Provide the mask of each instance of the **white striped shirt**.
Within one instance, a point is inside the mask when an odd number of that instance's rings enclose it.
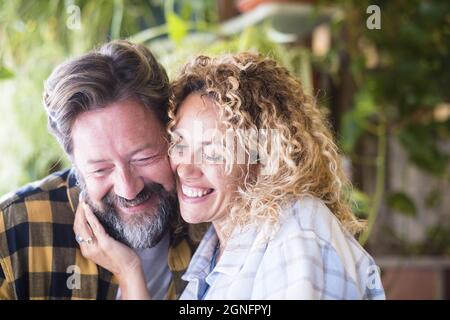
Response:
[[[263,230],[250,227],[234,232],[216,266],[211,272],[211,259],[218,242],[218,238],[213,226],[206,233],[192,259],[187,271],[182,277],[188,284],[180,299],[190,300],[203,299],[385,299],[378,269],[373,259],[348,232],[344,230],[338,220],[321,200],[307,197],[294,203],[283,211],[280,229],[270,242],[266,240],[266,234]],[[205,288],[209,288],[205,293]]]

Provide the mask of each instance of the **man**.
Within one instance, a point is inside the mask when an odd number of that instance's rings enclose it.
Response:
[[[83,257],[80,246],[87,246],[93,240],[85,235],[74,234],[73,226],[80,193],[112,237],[136,250],[141,259],[149,290],[155,299],[176,298],[186,286],[180,278],[187,267],[196,243],[191,240],[186,226],[179,221],[174,181],[168,160],[165,127],[167,120],[167,108],[170,89],[166,72],[146,47],[123,41],[106,43],[98,50],[62,64],[56,68],[45,84],[44,102],[48,116],[49,129],[63,147],[73,165],[71,169],[53,174],[0,200],[0,299],[120,299],[117,282],[111,273]]]

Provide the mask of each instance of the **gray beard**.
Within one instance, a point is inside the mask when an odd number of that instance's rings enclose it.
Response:
[[[179,209],[177,196],[175,191],[166,191],[161,184],[153,183],[147,183],[142,191],[132,200],[126,200],[114,194],[112,191],[102,199],[103,209],[98,207],[90,198],[83,183],[80,183],[81,190],[84,194],[84,198],[109,235],[116,240],[121,242],[134,249],[142,249],[154,247],[162,238],[168,229],[171,222],[175,219]],[[133,214],[124,221],[115,208],[129,204],[138,204],[143,202],[153,196],[159,197],[159,202],[156,208],[148,210],[145,212]]]

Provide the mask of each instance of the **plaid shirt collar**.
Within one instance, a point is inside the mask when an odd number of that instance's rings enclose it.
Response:
[[[74,213],[75,214],[79,201],[80,189],[78,186],[78,182],[75,174],[74,169],[70,169],[67,179],[67,195],[69,202],[71,208]]]

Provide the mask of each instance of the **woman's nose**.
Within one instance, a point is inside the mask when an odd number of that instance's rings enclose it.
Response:
[[[189,163],[185,164],[181,164],[177,165],[176,170],[177,175],[178,175],[181,180],[186,180],[198,178],[202,176],[202,172],[200,168],[194,164],[192,163]]]
[[[188,180],[198,178],[203,175],[201,168],[201,163],[202,155],[200,151],[195,151],[190,147],[187,146],[183,147],[178,146],[178,148],[174,148],[170,154],[171,167],[174,173],[182,180]]]

